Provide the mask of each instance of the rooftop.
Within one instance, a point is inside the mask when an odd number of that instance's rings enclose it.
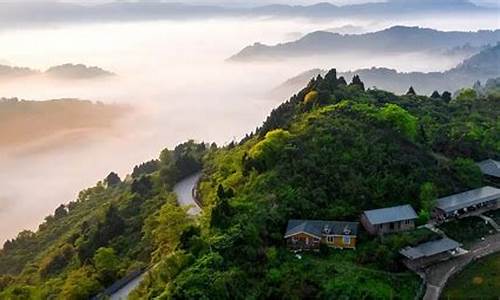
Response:
[[[346,234],[347,231],[349,235],[356,235],[358,230],[358,222],[325,221],[321,220],[301,220],[293,219],[288,221],[287,229],[285,234],[285,238],[296,234],[302,232],[321,238],[322,236],[327,234],[334,235],[341,235]]]
[[[404,256],[410,259],[416,259],[424,257],[429,257],[441,253],[448,251],[453,250],[461,246],[461,244],[451,239],[447,238],[444,238],[439,240],[427,242],[414,247],[407,247],[399,251]]]
[[[500,199],[500,189],[489,186],[485,186],[480,188],[449,196],[437,199],[437,207],[442,210],[448,213],[457,210],[482,203],[497,199]]]
[[[416,219],[417,215],[412,206],[407,204],[408,205],[404,205],[392,207],[378,209],[365,211],[364,213],[367,218],[372,225],[381,224],[411,219]]]
[[[478,166],[481,170],[483,174],[494,177],[500,178],[500,161],[497,161],[492,159],[488,159],[477,163]]]

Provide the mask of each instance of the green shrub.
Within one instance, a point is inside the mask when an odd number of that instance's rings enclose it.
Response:
[[[72,271],[68,276],[62,288],[62,292],[60,294],[60,299],[71,300],[82,300],[91,298],[91,296],[95,295],[102,287],[96,279],[94,270],[87,267]]]
[[[102,282],[106,284],[106,285],[111,283],[117,278],[117,274],[120,268],[120,259],[116,254],[113,248],[105,247],[100,247],[96,252],[93,258],[95,268],[97,271]]]
[[[468,158],[458,158],[452,161],[452,167],[455,175],[462,184],[470,188],[476,188],[482,186],[482,178],[483,176],[481,171],[474,161]]]
[[[381,119],[389,122],[399,131],[404,135],[413,141],[415,139],[417,132],[417,127],[418,125],[417,118],[412,115],[406,110],[395,104],[387,104],[380,110],[378,114]]]
[[[45,257],[42,261],[40,265],[40,275],[44,278],[57,273],[58,272],[68,265],[74,254],[74,250],[72,246],[68,244],[65,244],[49,256]]]
[[[277,162],[276,160],[280,153],[280,152],[289,140],[291,138],[291,134],[287,131],[282,129],[276,129],[271,131],[266,134],[264,139],[259,142],[252,147],[249,152],[249,157],[255,162],[255,167],[259,170],[263,170],[271,167]]]

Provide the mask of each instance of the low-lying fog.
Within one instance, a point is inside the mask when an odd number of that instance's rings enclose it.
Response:
[[[15,65],[43,70],[51,66],[70,62],[98,66],[118,74],[118,78],[99,81],[58,81],[21,79],[8,82],[0,82],[0,97],[15,97],[38,100],[68,97],[132,105],[134,113],[121,120],[116,130],[79,141],[72,140],[63,147],[59,144],[46,147],[36,153],[23,151],[7,156],[0,148],[0,243],[23,229],[33,229],[60,204],[74,199],[79,191],[94,184],[112,171],[117,171],[123,177],[136,164],[155,157],[163,147],[170,147],[189,138],[222,144],[238,139],[261,123],[272,108],[285,99],[266,99],[269,90],[291,77],[307,69],[335,67],[344,70],[375,66],[385,66],[404,71],[430,71],[447,69],[457,64],[463,57],[431,57],[421,53],[387,57],[353,57],[348,54],[331,57],[319,57],[290,61],[249,64],[226,63],[226,59],[244,47],[257,41],[271,44],[286,41],[300,33],[352,24],[374,30],[394,25],[346,20],[324,23],[312,23],[296,20],[260,20],[227,19],[221,20],[178,22],[152,22],[109,24],[84,24],[50,28],[0,31],[1,59]],[[427,26],[442,29],[461,29],[494,28],[497,24],[484,22],[467,25],[439,20],[438,24],[413,20],[402,24]]]

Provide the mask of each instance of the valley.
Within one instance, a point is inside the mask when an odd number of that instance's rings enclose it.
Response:
[[[125,1],[106,0],[37,2],[7,0],[0,3],[0,215],[0,299],[18,300],[151,299],[473,299],[478,295],[497,298],[500,209],[500,49],[499,6],[489,0],[333,0],[319,4],[306,0],[244,0]]]

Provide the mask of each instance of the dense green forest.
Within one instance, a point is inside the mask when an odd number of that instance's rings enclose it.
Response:
[[[45,222],[41,224],[36,232],[24,231],[18,234],[17,238],[6,242],[0,253],[0,299],[87,299],[115,281],[132,272],[144,269],[151,261],[157,246],[156,239],[164,233],[155,231],[163,224],[157,222],[163,210],[183,210],[175,205],[175,196],[172,192],[173,185],[183,177],[201,169],[201,158],[208,149],[208,145],[188,141],[178,146],[172,151],[165,149],[158,159],[136,166],[131,175],[122,181],[116,173],[111,173],[94,187],[81,191],[77,200],[58,207],[53,214],[45,218]]]
[[[401,247],[432,239],[436,235],[424,229],[377,238],[361,233],[357,249],[353,251],[325,249],[298,257],[285,248],[283,234],[289,218],[330,219],[356,221],[363,210],[405,203],[411,204],[419,211],[420,223],[427,220],[432,202],[437,196],[481,186],[483,179],[474,161],[489,158],[499,158],[500,148],[499,88],[493,83],[457,92],[420,96],[411,88],[403,97],[379,90],[366,90],[360,78],[355,76],[349,84],[332,70],[324,76],[313,79],[308,86],[273,111],[262,126],[239,142],[222,147],[189,141],[171,151],[163,150],[158,159],[136,166],[130,176],[123,180],[113,173],[94,187],[81,192],[77,201],[61,206],[34,232],[23,231],[17,238],[6,243],[0,255],[0,299],[87,299],[126,274],[142,268],[151,267],[140,287],[130,296],[134,299],[302,299],[323,298],[414,299],[421,287],[420,279],[400,265],[398,251]],[[175,182],[199,170],[204,170],[198,190],[204,213],[198,218],[189,217],[185,208],[177,207],[172,189]]]

